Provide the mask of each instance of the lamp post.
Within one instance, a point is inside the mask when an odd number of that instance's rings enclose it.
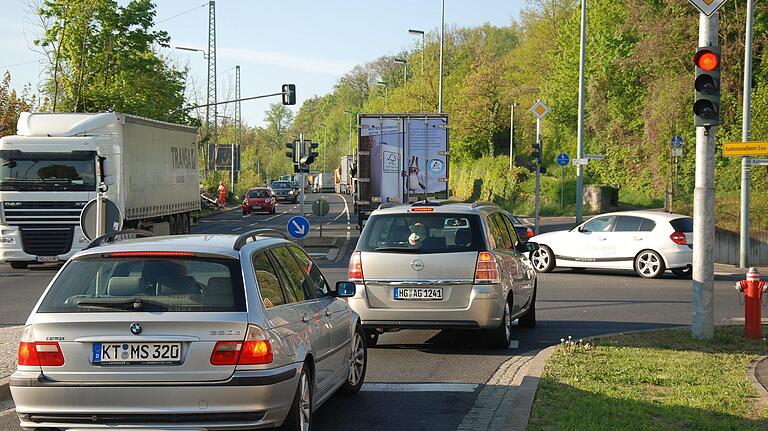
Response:
[[[517,105],[516,101],[511,104],[511,132],[510,141],[509,164],[509,169],[512,170],[514,162],[514,133],[515,129],[514,118],[515,108]]]
[[[408,64],[407,60],[408,59],[398,58],[394,60],[394,63],[404,65],[404,79],[403,84],[407,83],[407,78],[408,72],[407,74],[408,68]]]
[[[327,172],[326,167],[326,162],[327,142],[327,125],[323,124],[320,124],[321,128],[322,126],[324,130],[323,149],[322,153],[323,155],[323,172]]]
[[[413,29],[409,29],[408,32],[410,35],[417,36],[421,36],[422,41],[421,44],[421,80],[424,76],[424,54],[426,45],[425,44],[425,32],[420,30]],[[420,112],[423,112],[423,95],[421,95],[420,100]]]
[[[211,106],[206,106],[205,113],[206,137],[212,138],[212,143],[217,144],[215,133],[211,133],[210,127],[211,111]],[[179,50],[202,53],[205,60],[209,60],[209,53],[202,49],[178,46],[174,48]],[[206,175],[209,169],[208,163],[207,146],[203,148],[202,154],[206,155],[205,165],[206,166]],[[210,85],[211,83],[210,68],[208,68],[209,75],[207,81],[207,94],[210,95],[211,91]],[[215,122],[216,109],[214,106],[214,124]],[[212,100],[207,100],[206,103],[210,104]]]
[[[439,74],[439,89],[438,108],[438,112],[441,113],[443,112],[443,60],[444,43],[445,23],[444,8],[445,10],[445,0],[441,0],[441,22],[440,45],[440,51]]]
[[[235,165],[235,144],[231,142],[230,172],[230,190],[234,195],[235,179],[234,181]],[[216,154],[214,160],[215,165],[217,166],[218,160],[218,148],[216,145]],[[216,117],[225,119],[232,120],[232,118],[228,116],[221,115],[217,115]]]
[[[352,155],[352,118],[354,114],[352,111],[345,110],[344,113],[345,113],[349,115],[349,129],[348,127],[349,135],[348,150],[347,155]]]
[[[377,84],[383,86],[384,88],[384,95],[385,103],[384,110],[387,111],[388,85],[386,82],[382,81],[378,81]]]

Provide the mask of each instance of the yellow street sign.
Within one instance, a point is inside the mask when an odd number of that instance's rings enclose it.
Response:
[[[727,0],[689,0],[689,2],[706,15],[710,16],[720,8]]]
[[[536,118],[540,120],[544,118],[548,114],[550,109],[545,103],[540,100],[536,100],[538,101],[532,106],[531,111]]]
[[[763,156],[768,155],[768,142],[731,142],[723,144],[723,155],[726,156],[736,157],[743,156]]]

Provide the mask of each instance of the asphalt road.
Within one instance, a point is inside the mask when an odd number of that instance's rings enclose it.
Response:
[[[382,335],[378,346],[369,350],[368,383],[390,383],[387,387],[375,386],[351,398],[335,396],[317,412],[315,426],[317,430],[365,429],[370,430],[454,430],[472,405],[481,385],[485,383],[501,364],[511,356],[557,343],[570,335],[575,338],[642,329],[691,324],[691,281],[675,279],[671,274],[659,280],[644,280],[629,272],[592,270],[579,273],[563,270],[540,275],[537,308],[539,321],[536,329],[517,329],[514,334],[517,347],[503,350],[492,350],[473,344],[473,334],[433,331],[404,331]],[[0,275],[0,326],[22,324],[46,284],[55,273],[53,269],[44,268],[17,271],[2,265]],[[272,228],[284,230],[289,218],[300,213],[296,205],[280,204],[277,214],[242,216],[239,211],[227,212],[202,221],[193,230],[198,233],[240,233],[252,228]],[[331,205],[323,233],[357,240],[353,214],[348,218],[351,204],[345,195],[324,195]],[[715,286],[715,310],[717,323],[742,316],[743,310],[733,286],[735,278],[717,276]],[[331,284],[345,278],[350,247],[340,263],[321,265]],[[0,430],[19,430],[14,415],[0,415]],[[314,235],[318,218],[309,215]],[[424,392],[424,383],[434,385]],[[553,221],[546,226],[558,225],[563,222]],[[312,212],[308,203],[305,213]],[[318,197],[309,195],[308,202]]]

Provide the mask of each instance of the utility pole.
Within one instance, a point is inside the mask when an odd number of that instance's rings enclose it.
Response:
[[[514,102],[511,105],[511,133],[510,140],[509,163],[509,169],[512,170],[514,163],[514,134],[515,126],[514,121],[515,107],[518,103]]]
[[[742,142],[748,142],[751,138],[751,122],[752,66],[753,12],[754,0],[747,0],[747,17],[746,26],[743,89],[743,111]],[[739,264],[741,268],[748,268],[750,258],[750,188],[750,157],[746,156],[741,159],[741,191]]]
[[[323,145],[323,172],[327,172],[326,167],[326,163],[327,143],[327,125],[323,124],[320,124],[321,128],[322,126],[324,130]]]
[[[441,24],[440,43],[439,66],[439,89],[438,108],[438,112],[441,113],[443,112],[443,60],[444,44],[445,22],[444,10],[445,8],[445,0],[441,0]]]
[[[586,0],[581,0],[581,16],[580,49],[579,82],[578,107],[577,159],[583,159],[584,153],[583,133],[584,129],[584,93],[585,79],[584,75],[585,71],[586,37],[586,9],[587,5]],[[583,182],[584,166],[580,164],[576,164],[576,171],[577,176],[576,193],[575,212],[576,220],[576,226],[582,223],[583,198]]]
[[[306,173],[305,169],[301,168],[301,163],[299,163],[299,168],[301,172],[300,202],[300,214],[303,218],[305,215],[304,206],[305,194],[304,190],[307,182]],[[305,149],[304,134],[300,132],[299,142],[299,146],[296,150],[299,154],[298,158],[299,160],[303,157],[305,153]]]
[[[240,100],[241,96],[240,89],[240,66],[236,64],[235,71],[235,99],[238,100],[235,105],[235,113],[234,118],[236,130],[236,135],[235,144],[232,145],[231,150],[231,189],[234,195],[235,186],[235,166],[236,168],[235,159],[235,145],[237,145],[238,149],[242,150],[241,145],[241,104]]]
[[[216,39],[215,16],[215,0],[209,0],[208,44],[207,57],[208,62],[207,81],[207,92],[206,123],[206,130],[210,138],[209,142],[214,144],[214,158],[213,156],[214,171],[217,167],[218,149],[217,118],[217,113],[216,66]]]
[[[715,138],[716,126],[697,126],[696,131],[696,157],[694,203],[694,238],[698,238],[693,249],[693,280],[692,284],[693,296],[693,317],[692,334],[697,339],[712,339],[714,335],[714,284],[713,243],[715,235],[715,195],[714,178]],[[699,47],[718,48],[719,13],[715,12],[711,16],[701,13],[699,19]]]
[[[425,45],[425,32],[420,30],[409,29],[409,34],[416,36],[420,35],[422,39],[421,46],[421,80],[423,83],[424,77],[424,57]],[[423,112],[423,93],[420,96],[420,112]]]

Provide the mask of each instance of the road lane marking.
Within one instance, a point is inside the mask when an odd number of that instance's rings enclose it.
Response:
[[[475,384],[449,383],[363,383],[361,390],[367,392],[475,392],[479,385]]]
[[[264,219],[264,221],[269,221],[276,218],[286,214],[290,212],[291,210],[291,209],[295,208],[295,206],[281,213],[268,218]]]

